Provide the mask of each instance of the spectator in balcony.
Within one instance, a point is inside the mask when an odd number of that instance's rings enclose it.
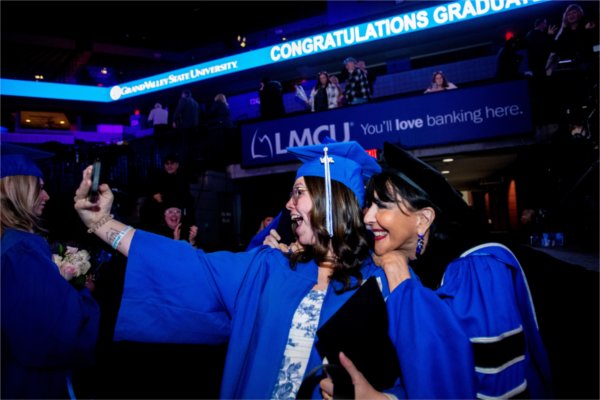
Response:
[[[163,109],[162,104],[157,102],[154,107],[150,112],[148,118],[148,122],[153,124],[153,132],[155,136],[161,136],[167,131],[168,127],[168,120],[169,114],[167,109]]]
[[[598,56],[594,54],[593,46],[598,43],[598,31],[593,21],[586,21],[583,9],[577,4],[571,4],[565,9],[562,19],[562,25],[556,36],[553,51],[550,55],[546,67],[547,76],[556,76],[553,81],[554,93],[561,93],[561,96],[554,96],[555,101],[559,108],[557,112],[565,115],[565,121],[569,126],[572,137],[585,138],[588,134],[585,128],[591,115],[589,110],[595,108],[593,99],[597,97],[598,73]]]
[[[191,92],[188,90],[184,90],[181,95],[173,116],[173,127],[179,129],[191,131],[195,131],[199,125],[200,121],[200,107],[196,100],[192,96]]]
[[[331,84],[334,86],[338,89],[339,95],[337,101],[337,107],[341,107],[343,105],[344,97],[344,91],[340,85],[338,77],[335,75],[330,75],[329,79]]]
[[[448,90],[457,89],[457,87],[453,82],[449,82],[442,71],[437,71],[433,73],[430,86],[425,90],[424,94],[430,93]]]
[[[203,149],[199,149],[204,155],[205,160],[210,162],[213,167],[223,167],[228,161],[231,150],[228,144],[232,143],[235,139],[234,134],[235,125],[231,117],[231,111],[225,94],[220,93],[215,96],[214,100],[207,113],[207,127],[208,133],[207,142]]]
[[[176,128],[180,142],[180,147],[178,150],[181,155],[185,159],[188,153],[188,149],[192,141],[196,143],[200,121],[200,117],[201,109],[199,104],[192,96],[191,92],[185,89],[182,93],[177,106],[173,115],[173,128]]]
[[[593,46],[597,43],[598,34],[595,23],[591,21],[586,22],[584,16],[584,10],[577,4],[571,4],[566,9],[563,15],[561,28],[555,37],[554,50],[550,55],[546,67],[547,75],[551,75],[553,71],[558,67],[560,63],[574,69],[587,72],[591,71],[594,58]]]
[[[354,57],[349,57],[344,60],[344,64],[348,74],[348,78],[346,82],[344,95],[346,99],[346,103],[350,105],[362,104],[370,101],[371,93],[370,94],[369,83],[367,77],[361,69],[357,67],[357,61]]]
[[[534,78],[546,77],[545,67],[552,47],[553,37],[558,28],[554,25],[549,26],[546,18],[537,18],[534,23],[534,28],[528,32],[525,39],[527,52],[528,68]]]
[[[231,113],[227,99],[225,95],[220,93],[215,96],[214,101],[209,110],[207,117],[207,121],[209,129],[229,129],[234,128],[234,124],[231,118]]]
[[[506,40],[503,46],[498,53],[497,58],[497,63],[496,76],[498,80],[504,81],[516,79],[520,78],[519,68],[523,57],[518,52],[518,43],[517,38],[511,37]]]
[[[373,96],[374,92],[374,83],[376,79],[376,77],[372,71],[369,72],[366,66],[366,62],[363,60],[358,60],[356,66],[364,73],[367,78],[368,83],[371,97]]]
[[[338,106],[338,100],[341,93],[335,85],[331,84],[329,74],[325,71],[318,72],[318,80],[315,86],[311,91],[309,99],[308,98],[307,103],[311,108],[311,112],[322,111],[339,107]]]
[[[285,110],[283,102],[283,87],[279,81],[263,78],[260,84],[259,92],[260,106],[260,113],[262,118],[265,119],[279,118],[285,115]]]

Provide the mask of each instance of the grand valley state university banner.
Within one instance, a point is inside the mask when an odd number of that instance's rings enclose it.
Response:
[[[435,93],[355,106],[349,106],[338,109],[276,120],[244,124],[241,128],[242,142],[242,166],[247,167],[273,164],[296,160],[286,151],[286,147],[319,144],[327,136],[339,141],[355,140],[365,148],[382,148],[385,141],[396,143],[408,149],[414,148],[483,141],[499,137],[532,133],[531,109],[527,82],[521,80]]]

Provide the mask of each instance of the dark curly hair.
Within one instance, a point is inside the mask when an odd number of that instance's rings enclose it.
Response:
[[[341,291],[352,290],[350,276],[357,277],[359,285],[363,278],[360,270],[362,263],[369,255],[369,245],[368,234],[362,218],[363,213],[357,198],[353,192],[343,184],[332,180],[332,201],[334,232],[333,238],[329,236],[325,225],[326,212],[324,179],[319,177],[305,176],[305,183],[313,201],[313,207],[310,218],[311,225],[315,233],[316,241],[313,245],[305,245],[303,251],[291,255],[290,260],[293,268],[299,262],[307,262],[314,259],[317,264],[324,262],[332,262],[333,268],[331,279],[344,283]],[[333,250],[334,258],[327,256],[330,246]]]

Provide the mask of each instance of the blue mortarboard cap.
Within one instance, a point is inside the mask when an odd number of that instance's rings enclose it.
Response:
[[[353,57],[346,57],[348,58],[344,59],[343,63],[345,66],[348,62],[352,62],[356,63],[358,61]]]
[[[20,154],[14,154],[6,155],[2,154],[0,165],[0,179],[8,176],[23,175],[34,176],[42,178],[42,172],[34,162],[27,156]]]
[[[42,159],[51,157],[55,154],[52,153],[24,146],[21,146],[10,143],[3,143],[0,149],[1,153],[0,158],[0,179],[9,176],[22,175],[35,176],[41,178],[43,177],[42,172],[33,160],[36,159]]]
[[[324,148],[328,149],[328,156],[333,160],[330,164],[330,179],[340,182],[352,190],[357,197],[359,202],[362,206],[364,199],[364,185],[366,180],[375,173],[381,172],[381,168],[375,159],[368,154],[363,147],[353,140],[349,142],[341,142],[325,143],[317,145],[294,147],[288,147],[287,150],[292,153],[304,163],[298,170],[296,178],[304,176],[315,176],[325,178],[325,172],[324,165],[321,161],[324,155]]]

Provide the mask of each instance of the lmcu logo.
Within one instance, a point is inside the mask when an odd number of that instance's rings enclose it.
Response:
[[[272,158],[276,156],[287,154],[286,147],[304,146],[308,145],[321,144],[324,137],[329,137],[339,142],[346,142],[351,139],[350,134],[351,122],[343,122],[341,132],[337,133],[336,124],[331,124],[321,125],[312,130],[308,128],[303,129],[300,133],[296,130],[290,130],[288,134],[277,132],[272,134],[264,133],[260,133],[257,128],[253,135],[251,143],[251,159],[261,159]]]

